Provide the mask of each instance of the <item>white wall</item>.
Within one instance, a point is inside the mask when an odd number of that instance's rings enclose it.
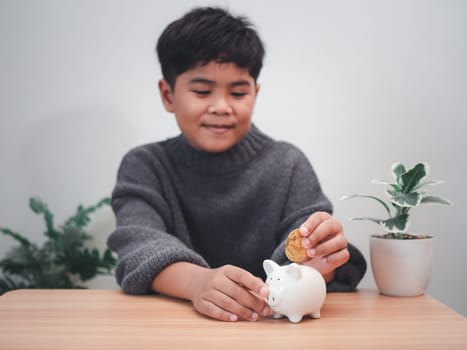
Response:
[[[447,183],[431,191],[455,201],[454,208],[432,207],[416,208],[412,222],[412,230],[437,235],[434,269],[428,292],[467,316],[466,246],[467,242],[463,220],[466,190],[462,186],[466,173],[467,55],[467,2],[447,0],[427,1],[267,1],[239,0],[211,2],[195,1],[32,1],[0,0],[0,224],[27,233],[39,243],[42,238],[42,222],[27,209],[28,198],[35,194],[46,200],[60,223],[79,203],[90,204],[111,193],[120,157],[132,146],[177,134],[174,118],[163,111],[155,88],[160,75],[154,48],[158,35],[168,23],[195,5],[217,4],[228,7],[236,13],[248,15],[256,24],[267,46],[265,66],[259,80],[262,86],[254,117],[257,125],[275,138],[293,141],[305,151],[316,168],[326,192],[335,204],[335,215],[345,223],[347,237],[368,256],[368,236],[379,229],[371,224],[347,222],[348,217],[363,214],[379,213],[371,202],[340,202],[341,195],[356,192],[382,193],[383,188],[370,184],[371,178],[390,178],[389,166],[397,160],[410,164],[422,160],[431,164],[433,179],[445,179]],[[114,225],[112,213],[108,210],[98,215],[92,228],[102,246]],[[11,246],[12,241],[3,235],[0,239],[0,257]],[[93,286],[114,288],[115,284],[111,278],[94,281]],[[374,286],[370,269],[361,286]]]

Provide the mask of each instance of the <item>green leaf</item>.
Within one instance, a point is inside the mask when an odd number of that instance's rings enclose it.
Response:
[[[391,232],[406,232],[404,231],[408,228],[409,222],[409,215],[407,214],[403,214],[398,216],[390,218],[381,222],[381,225],[386,231]]]
[[[443,181],[423,181],[421,182],[413,188],[413,191],[417,191],[417,190],[427,186],[433,186],[437,185],[442,184],[445,182]]]
[[[382,200],[377,197],[369,195],[363,194],[354,194],[350,195],[341,197],[341,200],[346,200],[354,198],[369,198],[374,200],[380,203],[385,208],[388,213],[389,216],[391,216],[391,214],[389,206]]]
[[[380,225],[381,224],[383,220],[374,218],[366,217],[354,217],[349,219],[352,221],[370,221]]]
[[[90,206],[85,208],[81,205],[78,206],[77,211],[75,215],[68,219],[65,225],[78,227],[79,228],[85,227],[90,221],[90,215],[98,209],[105,205],[110,205],[110,198],[106,197],[93,206]]]
[[[23,276],[30,275],[35,275],[39,273],[47,264],[40,258],[39,251],[34,250],[30,249],[30,246],[26,247],[21,245],[13,247],[7,252],[5,257],[0,262],[0,269],[4,272],[8,273],[12,275],[19,275]]]
[[[109,271],[115,265],[116,261],[116,260],[113,256],[111,251],[108,249],[106,249],[104,253],[102,262],[104,267]]]
[[[414,207],[420,204],[420,202],[422,198],[421,194],[416,192],[412,192],[410,193],[394,193],[389,200],[398,206],[403,207]]]
[[[402,186],[401,177],[405,172],[405,168],[403,164],[399,163],[394,163],[391,168],[392,172],[397,184],[398,184],[400,188]]]
[[[30,282],[27,280],[22,276],[11,276],[8,274],[4,274],[0,279],[0,295],[1,295],[10,290],[18,289],[31,288]]]
[[[24,237],[19,233],[13,231],[7,228],[0,227],[0,232],[11,237],[17,241],[23,246],[26,248],[31,247],[29,246],[34,246],[34,244],[26,238]]]
[[[372,180],[371,182],[372,184],[383,185],[392,185],[393,183],[386,180]]]
[[[46,204],[39,198],[35,197],[31,197],[29,201],[29,205],[32,211],[37,214],[42,214],[45,212],[49,211],[49,210]]]
[[[395,185],[394,184],[386,180],[381,180],[375,179],[370,182],[376,184],[390,185],[393,186],[391,185]]]
[[[392,183],[388,181],[384,180],[372,180],[371,182],[375,184],[379,184],[391,186],[395,191],[399,191],[400,189],[397,183]]]
[[[401,175],[402,192],[408,193],[413,191],[413,190],[419,183],[423,178],[425,178],[428,172],[428,166],[424,163],[418,163],[411,169],[405,173]]]
[[[46,233],[47,236],[53,239],[55,239],[59,236],[59,232],[54,228],[53,215],[46,204],[39,198],[35,197],[31,197],[29,203],[31,210],[35,213],[39,215],[43,215],[47,230]]]
[[[454,204],[449,200],[444,198],[433,196],[426,196],[421,199],[421,203],[426,204],[434,204],[451,206]]]

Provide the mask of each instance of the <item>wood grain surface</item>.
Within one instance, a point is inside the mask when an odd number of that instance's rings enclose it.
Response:
[[[467,349],[467,319],[435,299],[427,295],[417,297],[397,298],[379,295],[376,291],[364,290],[353,293],[329,293],[319,319],[305,319],[296,325],[285,320],[261,319],[255,322],[241,321],[230,323],[213,320],[198,314],[188,302],[156,295],[140,296],[126,295],[117,290],[16,290],[0,296],[0,349],[10,350],[19,349],[175,349],[279,349],[283,350],[308,349],[406,349]]]

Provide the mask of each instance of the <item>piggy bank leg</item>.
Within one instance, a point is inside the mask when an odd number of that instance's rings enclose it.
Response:
[[[303,316],[301,315],[289,315],[287,316],[290,322],[297,323],[301,321]]]
[[[275,312],[274,312],[272,316],[273,319],[279,319],[283,317],[283,315],[279,313]]]
[[[316,312],[310,313],[309,316],[314,319],[319,319],[320,317],[320,311],[318,311]]]

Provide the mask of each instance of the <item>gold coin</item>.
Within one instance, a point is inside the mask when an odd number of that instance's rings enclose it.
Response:
[[[302,236],[300,233],[299,229],[294,229],[288,236],[286,243],[285,252],[288,259],[293,262],[299,263],[304,261],[307,259],[306,250],[301,244]]]

